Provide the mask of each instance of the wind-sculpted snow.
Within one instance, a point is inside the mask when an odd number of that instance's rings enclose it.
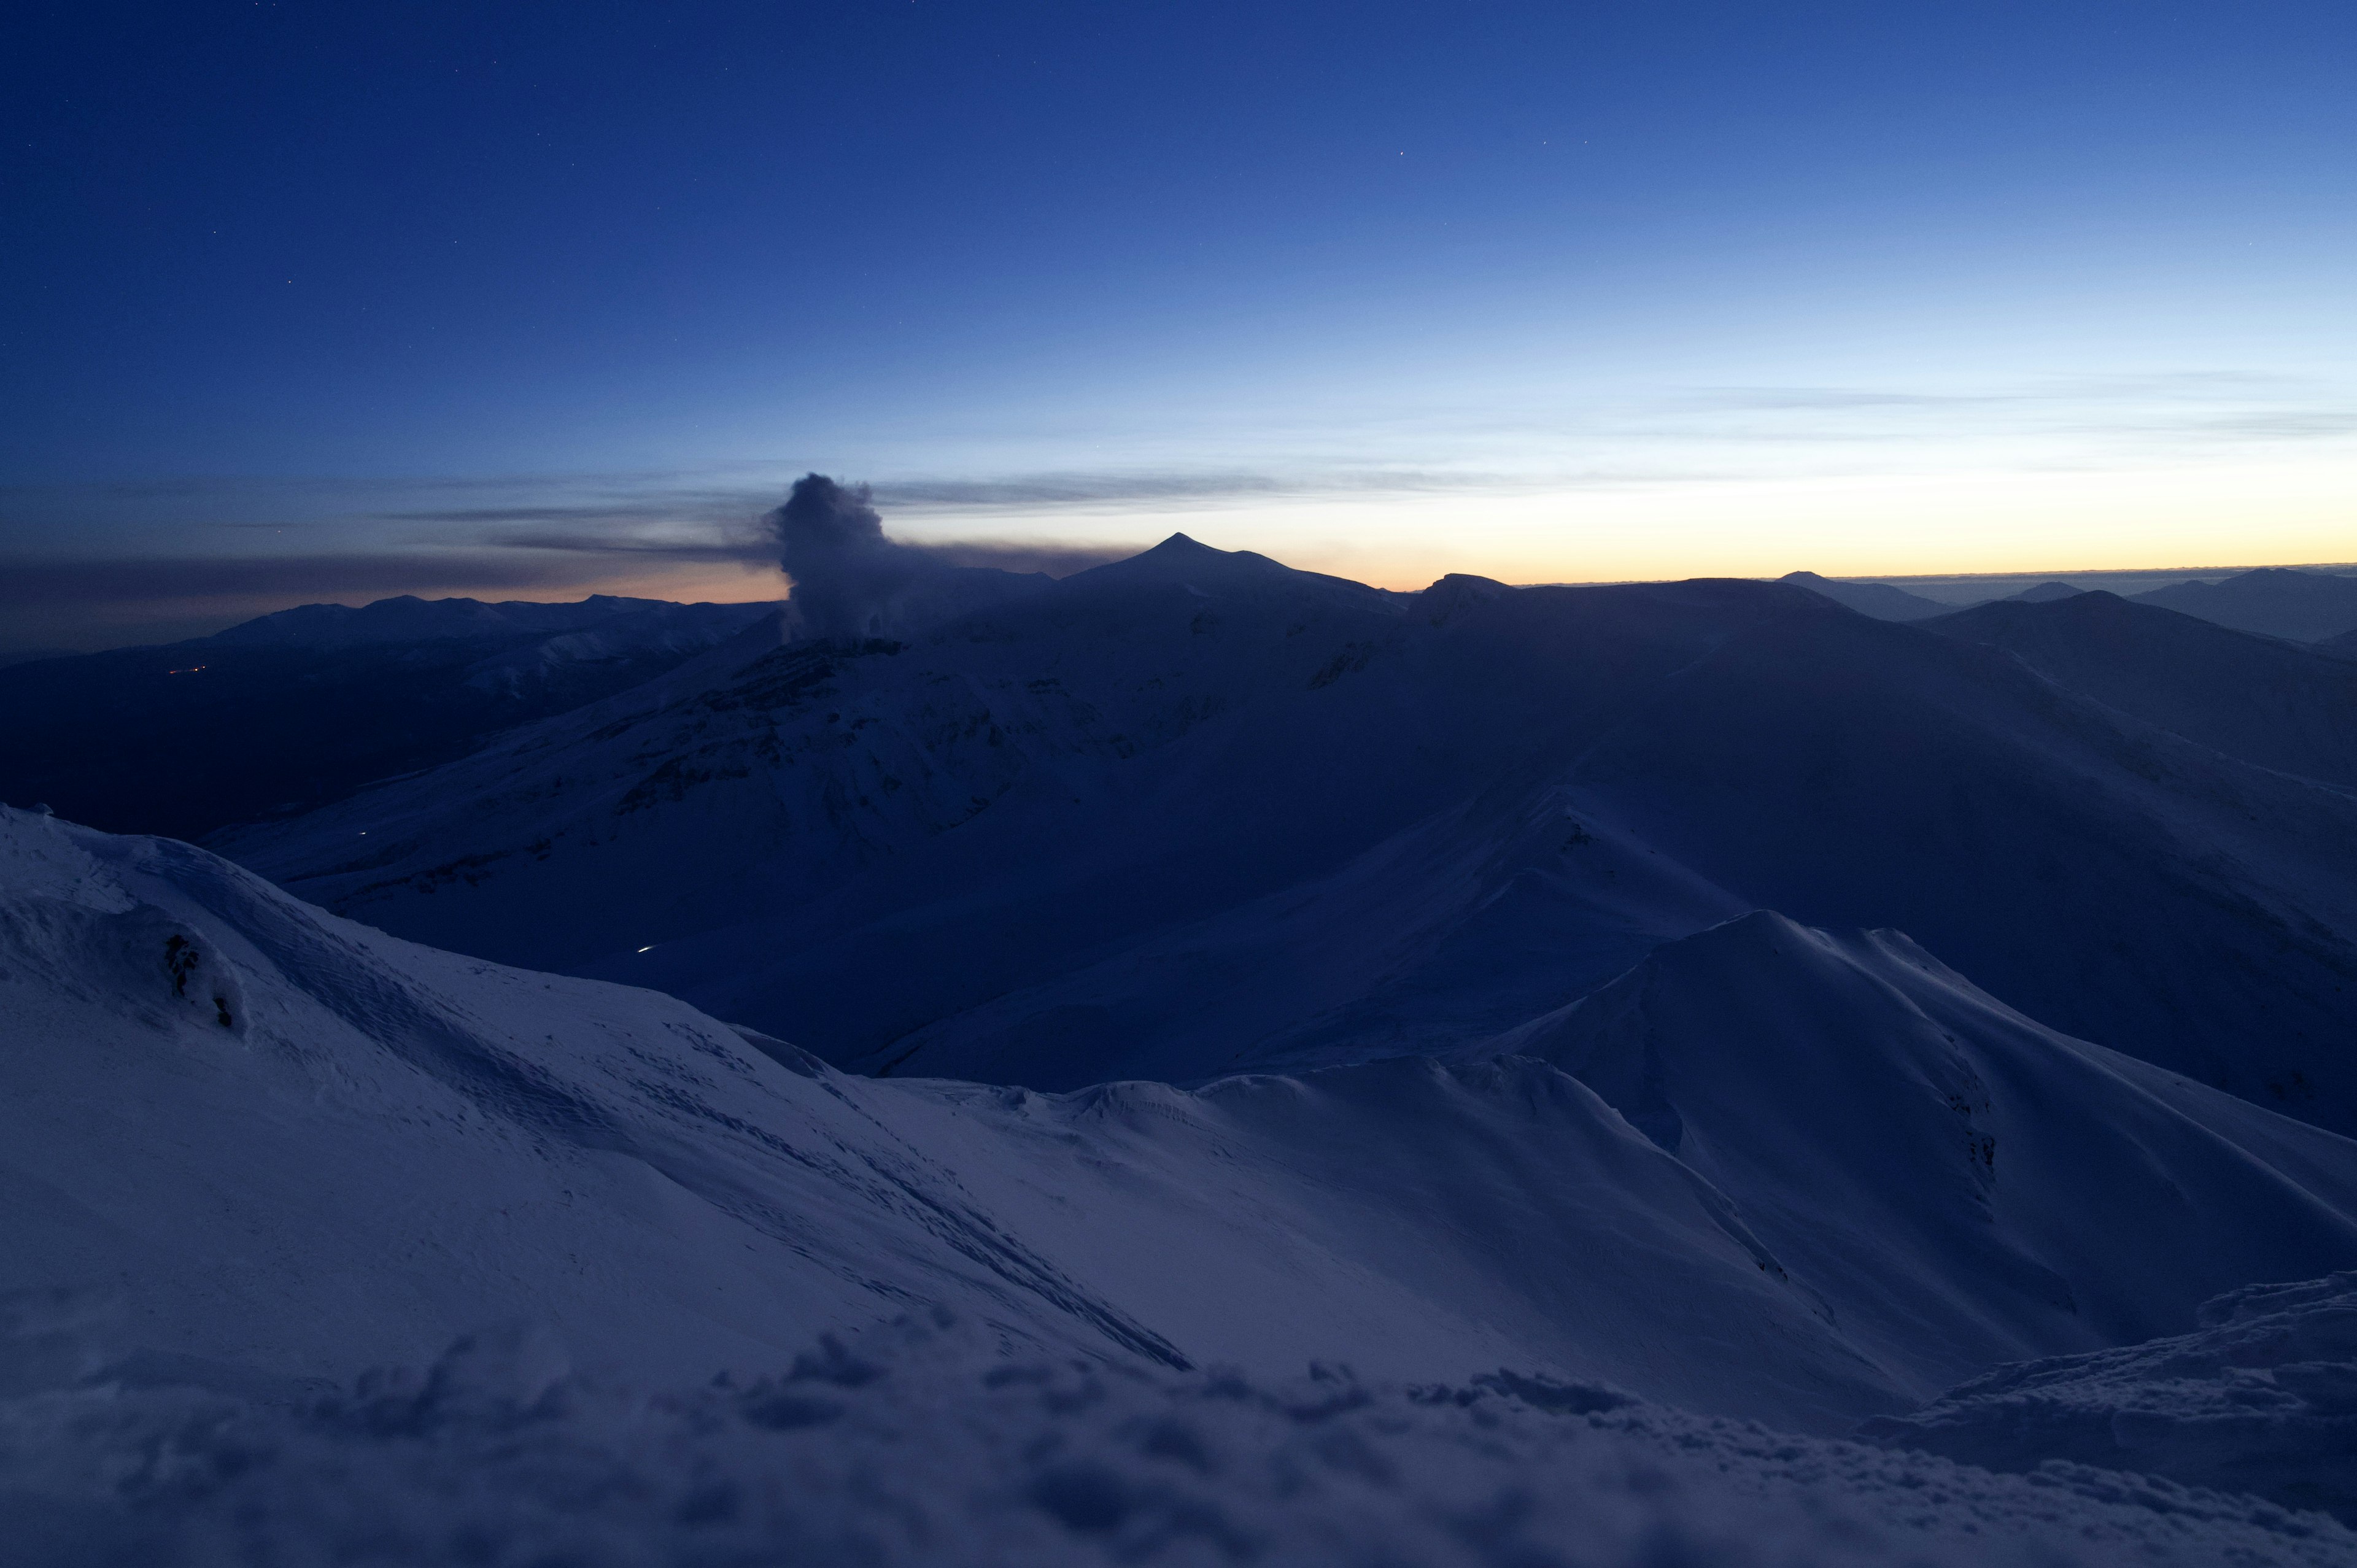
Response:
[[[1579,1564],[1613,1568],[1880,1565],[2327,1564],[2352,1562],[2357,1539],[2329,1519],[2249,1498],[2060,1463],[2016,1478],[1921,1455],[1785,1434],[1652,1406],[1609,1387],[1498,1370],[1451,1383],[1364,1383],[1343,1368],[1278,1380],[998,1352],[985,1338],[936,1316],[685,1388],[654,1388],[575,1374],[552,1341],[517,1331],[470,1336],[425,1370],[379,1369],[343,1389],[264,1402],[184,1389],[68,1385],[0,1400],[0,1499],[21,1568],[338,1563],[530,1564],[1164,1563]]]
[[[1722,582],[1530,590],[1453,577],[1417,596],[1386,594],[1179,540],[903,639],[809,641],[708,662],[431,773],[223,846],[302,895],[404,935],[493,958],[657,986],[867,1074],[955,1076],[1060,1090],[1135,1075],[1181,1082],[1420,1052],[1453,1053],[1596,989],[1659,945],[1762,907],[1821,926],[1900,929],[2039,1021],[2321,1125],[2357,1132],[2357,798],[2319,781],[2357,750],[2357,715],[2303,699],[2297,736],[2274,736],[2266,694],[2201,692],[2123,707],[1991,647],[1856,615],[1792,585]],[[2191,738],[2169,731],[2170,713],[2233,713]]]
[[[2257,1494],[2291,1508],[2324,1510],[2357,1525],[2357,1272],[2343,1272],[2318,1281],[2244,1287],[2204,1305],[2198,1331],[2119,1349],[2004,1367],[1966,1382],[1913,1415],[1869,1421],[1861,1435],[1894,1447],[1928,1450],[1996,1470],[2030,1470],[2060,1461],[2165,1476],[2190,1485]]]

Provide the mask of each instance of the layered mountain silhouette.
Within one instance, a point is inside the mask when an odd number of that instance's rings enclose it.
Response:
[[[2216,628],[2169,618],[2144,664],[2147,698],[1953,632],[1871,620],[1792,585],[1729,581],[1525,590],[1459,576],[1413,596],[1388,594],[1177,537],[1153,551],[895,639],[805,641],[710,654],[645,688],[515,733],[464,760],[292,822],[231,834],[223,849],[307,897],[397,933],[490,958],[654,985],[866,1073],[958,1076],[1059,1090],[1134,1075],[1176,1081],[1461,1047],[1589,993],[1666,941],[1764,907],[1816,926],[1900,929],[2038,1022],[2330,1128],[2357,1128],[2351,1044],[2357,969],[2357,804],[2340,783],[2348,743],[2322,659],[2285,650],[2285,724],[2232,723],[2191,679]],[[2000,612],[2070,617],[2080,597]]]
[[[2317,641],[2357,630],[2357,575],[2277,567],[2255,570],[2215,581],[2190,580],[2136,596],[2138,602],[2177,610],[2238,629],[2300,641]]]
[[[1887,584],[1827,579],[1813,572],[1799,571],[1785,575],[1780,581],[1810,590],[1875,618],[1896,621],[1915,621],[1947,613],[1955,607],[1913,594]]]

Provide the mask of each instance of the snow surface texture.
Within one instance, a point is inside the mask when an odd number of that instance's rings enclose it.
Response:
[[[1281,1380],[996,1352],[964,1327],[937,1317],[806,1351],[775,1372],[657,1391],[574,1374],[556,1345],[514,1331],[469,1337],[424,1371],[380,1370],[344,1391],[268,1403],[181,1389],[62,1388],[0,1401],[0,1505],[9,1517],[10,1561],[23,1568],[231,1563],[611,1564],[1084,1563],[1682,1565],[2330,1564],[2357,1561],[2357,1538],[2324,1516],[2153,1479],[2055,1463],[2018,1479],[1920,1455],[1806,1438],[1650,1406],[1611,1388],[1499,1371],[1454,1384],[1365,1385],[1342,1368]]]
[[[2165,689],[2142,709],[2083,691],[2006,649],[1857,616],[1794,585],[1727,582],[1527,590],[1455,576],[1417,596],[1392,595],[1181,539],[897,640],[811,642],[710,655],[640,691],[517,733],[470,758],[221,846],[301,895],[404,936],[498,960],[653,985],[866,1073],[939,1075],[1062,1090],[1133,1076],[1183,1083],[1415,1052],[1457,1053],[1586,994],[1670,940],[1765,907],[1818,927],[1899,929],[2040,1022],[2329,1128],[2357,1133],[2357,801],[2332,771],[2357,750],[2357,714],[2305,699],[2318,659],[2288,647],[2249,655],[2247,720],[2181,736],[2169,720],[2218,704]],[[2321,734],[2264,733],[2278,683]],[[2072,600],[2011,610],[2067,615]]]
[[[2246,1287],[2204,1305],[2197,1332],[2107,1352],[2004,1367],[1964,1384],[1914,1415],[1870,1421],[1864,1434],[1896,1447],[1930,1450],[1995,1470],[2031,1470],[2056,1460],[2162,1474],[2190,1484],[2263,1495],[2291,1508],[2330,1511],[2345,1523],[2357,1524],[2357,1272],[2301,1283]]]

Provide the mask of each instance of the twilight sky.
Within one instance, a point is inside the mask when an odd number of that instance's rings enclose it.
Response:
[[[0,645],[90,646],[190,634],[289,603],[414,593],[566,598],[592,589],[741,599],[783,589],[752,521],[805,469],[870,483],[895,532],[1057,562],[1187,532],[1397,587],[1460,569],[1521,581],[1816,571],[1847,575],[2350,561],[2357,541],[2357,5],[2316,3],[1289,5],[103,4],[20,6],[0,80]]]

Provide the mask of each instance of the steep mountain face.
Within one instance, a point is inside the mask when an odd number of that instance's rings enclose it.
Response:
[[[2190,580],[2133,596],[2139,603],[2178,611],[2241,630],[2301,641],[2315,641],[2357,630],[2357,578],[2341,574],[2264,567],[2214,582]]]
[[[1845,1335],[1902,1379],[1944,1352],[1932,1384],[2077,1339],[2091,1348],[2184,1330],[2206,1298],[2255,1279],[2317,1275],[2357,1255],[2357,1145],[2112,1051],[2065,1037],[2005,1007],[1897,932],[1831,935],[1762,911],[1662,948],[1633,971],[1578,1003],[1505,1034],[1481,1048],[1538,1057],[1575,1075],[1661,1146],[1710,1181],[1781,1263],[1835,1304]],[[2253,1234],[2245,1216],[2269,1214],[2266,1234]]]
[[[2351,1044],[2357,1010],[2357,801],[2176,735],[2041,675],[2006,650],[1855,615],[1790,585],[1729,582],[1521,591],[1467,577],[1394,596],[1179,541],[902,641],[795,642],[745,661],[715,655],[641,691],[519,733],[464,761],[291,823],[233,835],[230,854],[343,914],[465,951],[653,984],[867,1071],[952,1075],[1060,1089],[1130,1075],[1194,1082],[1227,1072],[1461,1048],[1593,991],[1658,945],[1761,907],[1824,926],[1901,928],[2038,1020],[2332,1128],[2357,1128]]]
[[[271,1400],[374,1360],[420,1361],[470,1327],[521,1318],[544,1325],[587,1369],[675,1383],[787,1359],[813,1338],[941,1309],[1021,1353],[1167,1371],[1224,1363],[1269,1378],[1341,1360],[1371,1378],[1461,1380],[1501,1367],[1814,1432],[1908,1407],[1988,1350],[2050,1355],[2112,1345],[2147,1321],[2181,1330],[2205,1282],[2281,1276],[2357,1243],[2357,1150],[2341,1139],[2035,1028],[1894,939],[1839,940],[1760,915],[1680,946],[1588,1004],[1493,1043],[1546,1059],[1394,1060],[1182,1090],[1132,1081],[1054,1097],[965,1083],[857,1079],[654,993],[511,969],[420,948],[316,911],[201,850],[0,811],[0,1182],[8,1193],[0,1289],[48,1316],[65,1384],[188,1385]]]
[[[2057,683],[2203,746],[2260,766],[2344,787],[2357,787],[2357,667],[2280,640],[2233,630],[2099,591],[2044,605],[2002,602],[1974,607],[1927,624],[1932,630],[2009,651]]]
[[[389,599],[360,609],[314,605],[261,618],[206,639],[48,660],[0,672],[0,725],[12,740],[0,753],[0,800],[48,803],[73,819],[116,831],[156,832],[195,840],[224,825],[315,807],[374,780],[444,763],[503,730],[637,686],[780,614],[776,605],[678,605],[598,596],[573,606]]]
[[[1915,595],[1888,584],[1834,581],[1813,572],[1798,571],[1786,575],[1778,581],[1804,588],[1875,618],[1894,621],[1916,621],[1951,612],[1953,606]]]
[[[1891,925],[1940,952],[1997,997],[2050,1026],[2339,1130],[2357,1126],[2352,1063],[2352,802],[2347,793],[2240,763],[2142,724],[2050,682],[2016,660],[1918,629],[1850,621],[1770,623],[1733,639],[1665,688],[1640,724],[1621,726],[1579,762],[1581,781],[1613,799],[1644,842],[1744,898],[1817,926]]]

